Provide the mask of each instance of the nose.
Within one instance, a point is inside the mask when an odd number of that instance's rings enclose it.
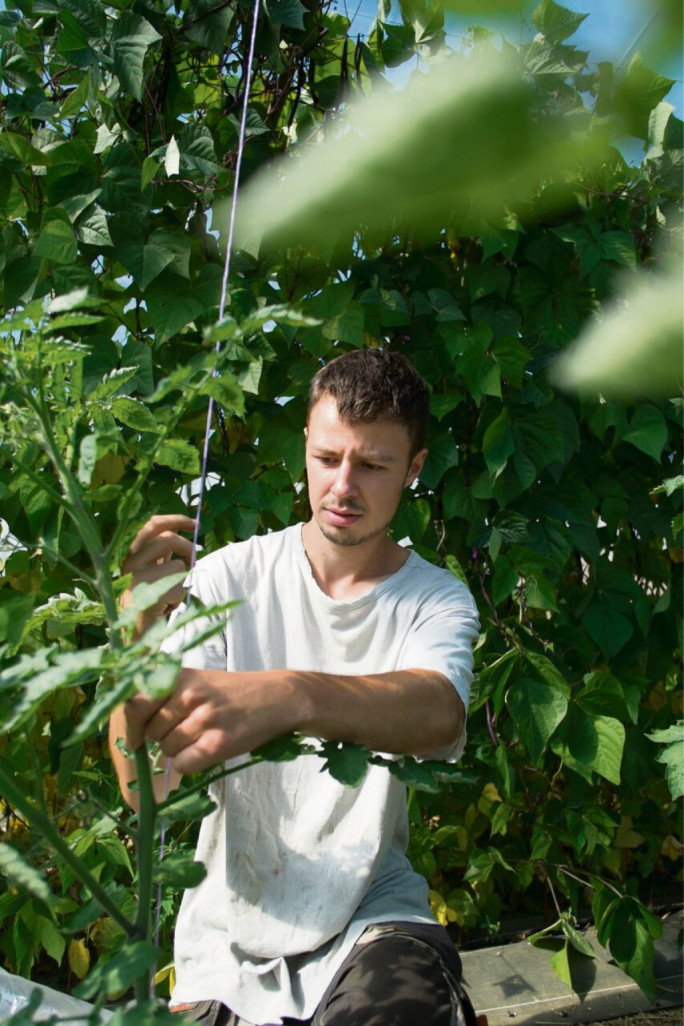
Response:
[[[358,491],[355,479],[355,475],[351,463],[346,460],[342,460],[337,468],[331,491],[336,498],[341,499],[347,497],[355,496]]]

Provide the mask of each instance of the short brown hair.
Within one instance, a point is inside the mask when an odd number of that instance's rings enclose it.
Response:
[[[430,398],[426,383],[409,360],[402,355],[383,349],[361,349],[347,352],[331,361],[316,373],[309,386],[308,415],[321,398],[328,394],[334,398],[341,418],[351,423],[386,419],[401,423],[407,428],[411,442],[411,456],[423,448],[427,430]]]

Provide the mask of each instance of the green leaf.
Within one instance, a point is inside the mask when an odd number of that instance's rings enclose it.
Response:
[[[516,680],[511,686],[506,697],[508,708],[516,723],[517,728],[528,749],[533,762],[537,763],[553,733],[565,717],[568,707],[568,701],[560,692],[531,678],[523,678]]]
[[[159,433],[161,426],[147,407],[137,400],[124,396],[113,398],[111,407],[112,412],[119,421],[132,429],[143,432]]]
[[[368,761],[370,754],[366,748],[360,745],[331,741],[324,741],[321,746],[321,755],[325,758],[324,767],[337,781],[348,787],[358,787],[365,778],[368,768]]]
[[[140,976],[148,969],[155,965],[162,952],[148,941],[129,941],[124,949],[119,952],[109,961],[100,960],[74,991],[75,996],[88,1000],[102,990],[111,998],[120,995]]]
[[[150,315],[158,341],[166,341],[178,333],[187,325],[203,314],[205,308],[203,304],[192,296],[184,294],[188,286],[178,278],[178,283],[182,288],[181,294],[175,294],[170,288],[168,282],[161,283],[161,279],[156,279],[146,293],[146,298]],[[172,255],[167,252],[168,263],[172,263]],[[157,284],[161,285],[157,291]]]
[[[270,20],[273,25],[284,25],[291,28],[300,30],[304,28],[303,17],[306,12],[306,8],[297,0],[269,0],[265,5]]]
[[[100,248],[113,246],[110,234],[106,215],[99,207],[95,207],[89,214],[78,221],[76,228],[76,236],[82,243]]]
[[[141,176],[141,192],[143,192],[154,178],[162,165],[152,156],[147,156],[142,163]]]
[[[43,166],[49,163],[49,157],[30,143],[27,137],[7,131],[0,132],[0,148],[15,157],[24,165],[37,166]]]
[[[144,61],[149,47],[162,37],[144,17],[125,10],[115,21],[112,42],[115,71],[123,87],[138,101],[143,100]]]
[[[570,947],[568,940],[566,939],[559,951],[554,954],[550,960],[551,967],[559,979],[571,990],[573,989],[569,957]]]
[[[622,649],[632,636],[634,628],[630,620],[615,608],[609,593],[606,597],[601,596],[591,601],[581,618],[582,624],[592,638],[598,645],[608,661]]]
[[[207,874],[206,866],[202,862],[196,861],[191,853],[178,852],[166,857],[161,864],[156,865],[153,872],[153,881],[176,889],[190,889],[199,885]]]
[[[196,822],[213,812],[217,806],[206,794],[196,793],[185,795],[181,792],[173,792],[168,800],[164,803],[163,818],[167,824],[178,822]]]
[[[44,876],[32,865],[27,861],[19,851],[8,844],[0,842],[0,873],[13,885],[29,893],[47,904],[53,904],[54,896]]]
[[[192,445],[181,438],[173,438],[167,440],[161,447],[155,450],[154,459],[157,464],[168,466],[185,474],[196,475],[200,473],[200,466],[199,451]]]
[[[644,65],[641,54],[637,51],[632,58],[626,73],[620,76],[616,85],[614,99],[615,110],[622,119],[626,129],[629,133],[645,141],[649,139],[649,123],[652,112],[668,93],[674,84],[674,80],[658,74]]]
[[[431,68],[428,74],[415,73],[405,89],[375,92],[368,98],[348,107],[338,133],[328,132],[325,144],[299,148],[298,159],[278,162],[272,169],[253,175],[244,191],[238,212],[237,245],[254,253],[262,240],[330,246],[330,240],[363,224],[372,230],[387,231],[396,218],[422,234],[443,223],[444,211],[482,215],[503,209],[504,204],[527,193],[539,168],[570,167],[576,158],[562,139],[531,130],[528,85],[497,55],[497,60],[464,62],[455,76],[449,62]],[[468,160],[455,159],[464,139],[468,139]]]
[[[527,650],[524,653],[525,662],[537,672],[542,679],[566,698],[569,699],[571,691],[570,686],[560,670],[553,661],[543,654]]]
[[[299,757],[305,747],[302,739],[299,735],[289,734],[273,740],[253,750],[252,755],[258,758],[270,761],[291,761]]]
[[[13,700],[11,714],[9,712],[3,726],[7,732],[17,729],[35,710],[45,697],[54,691],[69,686],[91,682],[98,677],[103,654],[100,649],[89,649],[81,651],[61,653],[55,656],[50,666],[36,673],[30,657],[22,657],[18,664],[7,671],[0,673],[0,693],[21,683],[21,693]],[[28,675],[26,679],[20,680],[24,667]]]
[[[435,768],[440,767],[440,763],[428,761],[420,762],[410,757],[405,757],[399,760],[386,760],[385,763],[391,774],[401,781],[407,787],[419,791],[438,794],[441,789],[441,784],[435,773]]]
[[[61,220],[51,220],[45,226],[36,244],[34,252],[36,256],[52,261],[58,264],[70,264],[75,261],[77,254],[77,242],[72,227]]]
[[[23,49],[14,41],[10,39],[4,39],[0,56],[0,68],[6,84],[12,89],[22,90],[40,85],[40,78]]]
[[[60,119],[67,119],[73,117],[79,113],[85,105],[88,99],[90,83],[88,74],[85,74],[76,88],[70,93],[60,109]]]
[[[482,444],[482,451],[490,473],[495,480],[504,468],[509,458],[515,450],[515,442],[511,428],[508,410],[504,408],[497,418],[489,425],[484,434]]]
[[[660,462],[662,451],[667,441],[668,431],[662,411],[652,405],[646,405],[638,408],[631,419],[629,431],[623,436],[624,440],[629,442],[637,448],[653,458],[656,462]]]
[[[579,931],[573,921],[570,915],[567,913],[561,916],[560,922],[563,933],[574,949],[586,957],[595,958],[596,953],[584,934]]]
[[[666,776],[671,796],[674,802],[684,794],[684,727],[681,723],[664,730],[657,730],[646,735],[649,739],[666,747],[656,755],[656,760],[664,764],[666,768]]]
[[[412,498],[407,501],[402,502],[392,523],[391,528],[393,536],[396,540],[401,542],[407,536],[413,545],[420,545],[431,520],[431,511],[429,503],[423,499]]]
[[[232,375],[224,371],[217,376],[211,377],[200,390],[200,394],[210,395],[228,412],[237,416],[243,416],[245,412],[245,399],[243,390],[244,386]]]
[[[595,716],[583,718],[575,725],[568,742],[566,755],[569,755],[568,764],[589,779],[592,771],[597,773],[617,786],[621,781],[621,766],[625,740],[625,729],[622,723],[612,717]]]
[[[183,20],[183,26],[186,36],[213,52],[222,53],[234,14],[233,8],[227,4],[217,4],[215,0],[196,0],[185,12]]]
[[[576,701],[585,712],[615,717],[624,721],[630,719],[623,689],[619,681],[607,670],[600,670],[584,675],[584,685],[576,694]]]
[[[587,17],[587,14],[580,14],[563,7],[552,0],[544,0],[532,14],[532,21],[539,30],[550,42],[561,42],[570,37],[579,27]]]
[[[420,482],[429,489],[434,490],[450,467],[458,465],[458,449],[452,431],[432,432],[428,441],[428,454],[420,474]]]
[[[599,392],[606,396],[622,398],[672,396],[680,392],[682,362],[684,350],[684,316],[682,311],[681,264],[656,275],[648,275],[642,271],[632,278],[613,304],[604,308],[600,318],[584,327],[576,342],[556,360],[551,377],[560,387],[588,394]],[[654,450],[659,441],[659,435],[651,430],[635,433],[640,442]]]
[[[617,963],[640,987],[651,1001],[656,1000],[657,988],[653,972],[654,952],[653,936],[641,916],[635,915],[630,902],[625,900],[618,905],[609,921],[609,942],[611,954]]]
[[[132,627],[135,623],[139,613],[154,606],[169,591],[184,581],[187,575],[185,571],[167,575],[160,579],[152,582],[141,582],[133,589],[130,603],[123,608],[115,625],[120,628]]]

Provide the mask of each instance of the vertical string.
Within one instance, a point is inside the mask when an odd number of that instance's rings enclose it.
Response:
[[[220,322],[224,318],[233,245],[239,183],[246,133],[246,128],[253,61],[260,4],[260,0],[254,0],[253,16],[243,94],[243,98],[232,199],[231,203],[226,250],[223,272],[218,318]],[[190,569],[194,567],[196,560],[196,553],[200,528],[200,520],[206,480],[214,403],[210,395],[208,407],[202,456],[198,498],[198,505],[190,563]],[[220,353],[220,341],[216,341],[215,353]]]
[[[220,297],[218,318],[219,322],[224,318],[226,305],[235,226],[239,184],[246,136],[246,127],[252,78],[252,69],[261,0],[254,0],[252,22],[246,67],[243,79],[243,96],[234,179]],[[202,508],[208,464],[211,429],[213,419],[214,401],[210,395],[208,405],[202,454],[196,515],[189,569],[192,570],[196,562]],[[162,889],[159,883],[157,889],[154,938],[154,945],[158,947],[161,913]],[[162,818],[160,836],[160,863],[163,859],[165,853],[166,823]],[[164,798],[168,796],[170,786],[172,759],[168,759],[165,777]],[[220,354],[221,344],[217,341],[215,347],[216,354]],[[190,584],[186,589],[186,604],[189,598]],[[214,369],[214,377],[219,373]]]

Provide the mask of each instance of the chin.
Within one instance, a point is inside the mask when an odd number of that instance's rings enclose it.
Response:
[[[373,531],[367,533],[353,534],[350,529],[341,528],[333,529],[317,520],[317,523],[322,535],[333,544],[345,547],[357,546],[368,542],[378,537],[386,535],[389,527],[389,523]]]

